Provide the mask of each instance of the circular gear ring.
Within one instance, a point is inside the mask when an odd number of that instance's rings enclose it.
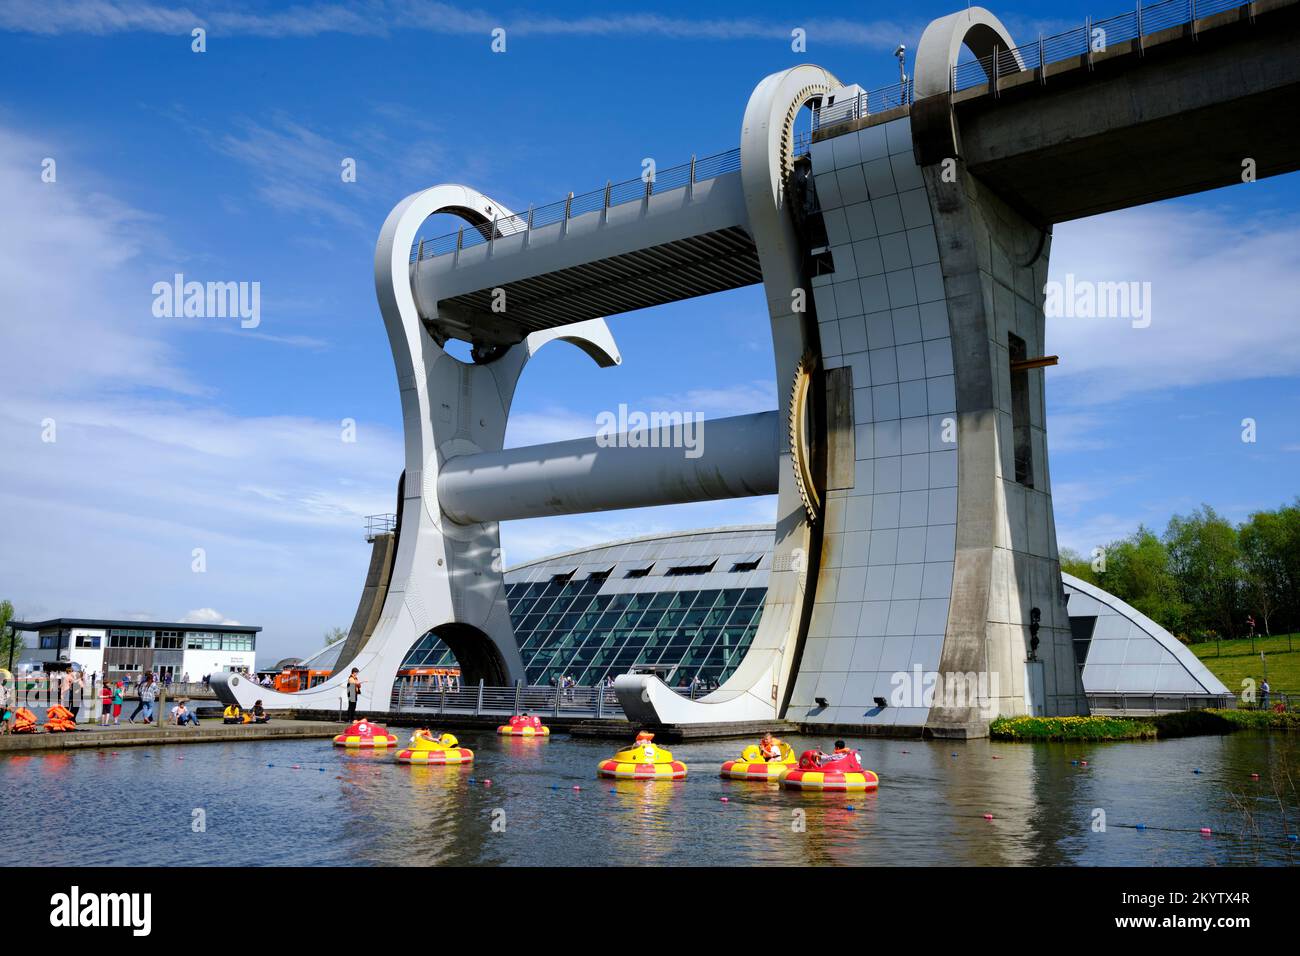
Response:
[[[788,426],[791,457],[797,489],[810,521],[817,521],[821,511],[821,499],[816,482],[811,441],[811,420],[813,412],[811,401],[811,389],[813,378],[814,360],[810,354],[805,354],[797,364],[791,388]]]

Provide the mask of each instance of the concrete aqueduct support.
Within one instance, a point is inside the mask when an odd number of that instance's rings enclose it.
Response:
[[[512,213],[466,186],[442,185],[409,196],[393,209],[383,227],[375,255],[376,291],[397,369],[403,416],[406,458],[401,519],[387,592],[375,631],[350,661],[364,681],[358,709],[387,711],[394,680],[407,651],[425,634],[434,631],[456,654],[466,683],[507,684],[526,677],[509,619],[501,570],[498,524],[494,521],[459,523],[449,520],[438,501],[438,477],[444,463],[455,457],[502,449],[510,406],[520,374],[537,349],[557,338],[577,345],[603,367],[615,366],[622,360],[603,318],[533,333],[486,364],[468,364],[447,353],[423,325],[411,287],[409,258],[419,229],[430,215],[451,211],[479,229],[490,229],[494,218],[508,220]],[[292,694],[273,692],[227,674],[213,675],[213,686],[221,698],[247,707],[259,698],[267,708],[337,709],[343,701],[347,674],[341,671],[317,687]]]

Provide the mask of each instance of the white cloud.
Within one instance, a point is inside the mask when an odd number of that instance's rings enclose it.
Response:
[[[355,444],[342,441],[339,421],[275,414],[240,414],[226,408],[227,397],[186,367],[172,341],[184,328],[152,317],[150,289],[167,243],[154,218],[120,202],[80,171],[47,185],[40,178],[39,157],[75,158],[72,147],[51,148],[15,130],[0,128],[0,206],[7,214],[0,241],[0,350],[6,360],[0,391],[0,508],[5,517],[6,548],[0,549],[0,581],[25,616],[73,616],[173,620],[194,609],[225,608],[221,618],[263,624],[262,651],[271,659],[318,643],[322,630],[350,622],[363,582],[368,557],[362,534],[364,514],[393,511],[396,479],[403,461],[400,437],[380,425],[360,421]],[[248,348],[283,348],[250,336]]]
[[[793,25],[805,28],[810,42],[852,46],[891,47],[902,36],[918,36],[923,24],[918,21],[906,26],[891,21],[832,18],[800,18],[798,23],[741,17],[691,19],[648,13],[613,12],[568,18],[522,11],[507,17],[444,3],[391,0],[384,2],[300,4],[267,13],[198,4],[190,9],[175,9],[136,0],[10,0],[0,11],[0,30],[50,35],[73,33],[104,35],[126,32],[149,32],[187,36],[194,26],[204,26],[217,35],[278,38],[315,36],[331,33],[383,36],[398,30],[421,30],[446,35],[488,36],[498,26],[517,36],[636,36],[691,40],[769,39],[789,42]]]
[[[1047,351],[1061,354],[1061,365],[1051,371],[1052,399],[1074,408],[1127,400],[1142,392],[1300,373],[1300,338],[1295,329],[1296,274],[1300,274],[1300,224],[1264,214],[1243,218],[1238,211],[1212,210],[1165,204],[1127,210],[1058,226],[1051,254],[1051,280],[1064,282],[1066,274],[1094,282],[1150,282],[1152,319],[1148,328],[1134,328],[1127,319],[1048,318]],[[1052,417],[1053,439],[1058,418]]]
[[[239,625],[239,621],[230,619],[213,608],[201,608],[188,612],[180,618],[180,623],[214,625]]]

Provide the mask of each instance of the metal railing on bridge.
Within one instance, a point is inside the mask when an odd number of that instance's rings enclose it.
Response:
[[[995,87],[997,78],[1024,71],[1040,69],[1048,64],[1104,52],[1109,45],[1138,39],[1172,27],[1183,26],[1210,15],[1249,6],[1237,0],[1163,0],[1145,5],[1138,1],[1133,10],[1100,20],[1089,18],[1080,26],[1052,36],[1039,36],[1035,41],[958,64],[951,69],[950,92],[956,92],[992,82]]]
[[[624,714],[612,687],[536,685],[490,686],[483,684],[450,687],[416,681],[412,682],[399,680],[393,687],[389,707],[404,712],[470,716],[509,716],[526,712],[544,716],[624,719]],[[689,687],[673,687],[676,693],[694,699],[705,696],[709,690],[701,686]]]
[[[365,517],[366,525],[366,541],[371,542],[381,535],[393,532],[396,528],[397,522],[397,515],[391,514],[384,514],[370,515]]]
[[[645,174],[641,177],[617,183],[610,181],[603,188],[580,194],[571,193],[564,199],[544,206],[530,207],[527,212],[499,218],[480,226],[465,226],[454,232],[431,239],[420,239],[411,252],[411,263],[491,242],[495,239],[514,235],[568,220],[584,214],[633,202],[645,201],[652,195],[688,187],[740,169],[740,149],[736,148],[704,158],[692,157],[689,163]]]
[[[426,712],[432,714],[472,716],[509,716],[525,712],[544,716],[565,717],[623,718],[623,712],[611,687],[569,687],[516,685],[512,686],[489,686],[482,684],[450,688],[427,684],[398,682],[393,689],[390,701],[391,708],[404,712]]]
[[[913,82],[909,80],[863,93],[848,99],[841,99],[832,106],[813,110],[813,131],[864,117],[874,113],[880,113],[902,106],[910,106],[913,100]]]

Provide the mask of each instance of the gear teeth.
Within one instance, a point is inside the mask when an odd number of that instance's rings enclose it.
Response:
[[[796,487],[809,520],[813,522],[819,520],[820,502],[815,486],[810,463],[806,456],[803,430],[807,404],[807,391],[811,383],[812,359],[804,355],[797,364],[791,388],[788,423],[789,444]]]

